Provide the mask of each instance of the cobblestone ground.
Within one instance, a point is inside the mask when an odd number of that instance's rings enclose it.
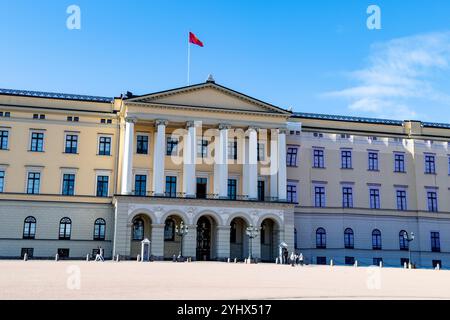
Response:
[[[182,263],[162,262],[142,263],[130,262],[36,261],[0,261],[0,299],[174,299],[178,300],[193,299],[337,299],[450,299],[450,271],[393,269],[376,267],[368,268],[315,266],[295,267],[271,264],[261,264],[253,265],[211,262]]]

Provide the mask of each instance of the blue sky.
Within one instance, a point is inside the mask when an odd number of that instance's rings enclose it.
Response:
[[[109,96],[116,96],[128,90],[137,95],[187,85],[187,33],[192,30],[204,44],[205,48],[191,47],[191,83],[204,82],[210,72],[218,83],[285,108],[291,107],[296,111],[402,119],[417,119],[440,122],[450,122],[450,2],[446,0],[401,0],[375,1],[355,0],[268,1],[244,0],[239,1],[221,0],[174,1],[52,0],[0,0],[0,35],[3,47],[0,51],[0,87],[9,88]],[[381,30],[369,30],[366,26],[367,6],[377,4],[381,10]],[[81,8],[81,30],[70,30],[66,28],[67,7],[74,4]]]

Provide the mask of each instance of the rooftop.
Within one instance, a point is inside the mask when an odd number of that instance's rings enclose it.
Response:
[[[45,92],[24,90],[6,89],[0,89],[0,95],[11,95],[18,96],[33,97],[54,99],[58,99],[79,101],[100,102],[109,103],[113,101],[114,99],[110,97],[105,97],[84,95],[72,94],[59,93]]]

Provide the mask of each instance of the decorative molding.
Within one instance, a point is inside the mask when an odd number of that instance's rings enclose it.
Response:
[[[155,126],[157,127],[161,125],[166,126],[168,125],[168,120],[161,119],[157,119],[156,121],[155,119]]]

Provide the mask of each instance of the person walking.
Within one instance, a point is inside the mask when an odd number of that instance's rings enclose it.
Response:
[[[303,262],[304,258],[302,253],[300,253],[299,258],[299,262],[301,266],[303,266]]]
[[[295,265],[295,255],[293,251],[292,250],[290,258],[291,266],[294,267]]]

